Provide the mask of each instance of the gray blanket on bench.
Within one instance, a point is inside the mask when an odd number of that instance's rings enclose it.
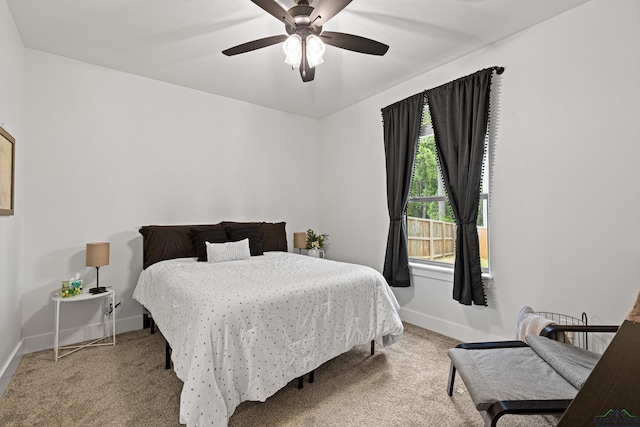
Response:
[[[580,348],[543,337],[532,335],[528,335],[525,339],[526,343],[547,363],[566,380],[579,390],[583,385],[600,358],[600,355]]]

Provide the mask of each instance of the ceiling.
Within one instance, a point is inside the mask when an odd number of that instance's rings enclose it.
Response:
[[[321,118],[400,83],[588,1],[582,0],[354,0],[324,26],[324,30],[350,33],[380,41],[391,47],[385,56],[371,56],[327,46],[324,64],[318,66],[313,82],[303,83],[298,71],[285,64],[281,44],[230,57],[221,54],[224,49],[252,40],[285,33],[282,23],[248,0],[7,0],[10,11],[26,47],[259,105],[315,118]],[[294,0],[278,1],[287,10],[294,5]]]

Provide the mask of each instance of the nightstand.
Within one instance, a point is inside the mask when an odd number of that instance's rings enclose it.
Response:
[[[85,293],[71,297],[61,298],[58,292],[51,297],[55,304],[55,321],[54,344],[54,355],[55,361],[74,352],[87,347],[104,346],[109,345],[114,347],[116,342],[115,333],[115,323],[116,319],[115,312],[115,291],[109,287],[106,292],[94,294]],[[106,298],[110,309],[111,321],[111,334],[94,340],[86,344],[59,347],[59,322],[61,305],[66,305],[99,298]],[[59,354],[59,350],[69,350],[63,354]],[[108,342],[100,342],[109,338],[112,339]],[[104,304],[101,307],[103,310]]]

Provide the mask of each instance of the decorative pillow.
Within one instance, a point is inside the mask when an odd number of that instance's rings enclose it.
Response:
[[[223,226],[239,227],[250,226],[256,227],[261,238],[262,251],[287,251],[287,241],[285,227],[285,222],[274,223],[264,222],[234,222],[226,221],[218,224],[196,225],[155,225],[143,226],[139,230],[143,237],[143,269],[147,268],[151,265],[163,260],[188,257],[197,257],[206,261],[206,247],[202,244],[201,253],[197,253],[191,233],[192,229],[202,230]],[[230,240],[227,236],[225,241]]]
[[[276,223],[264,222],[240,222],[224,221],[219,224],[233,228],[251,226],[257,228],[260,236],[262,247],[262,251],[282,251],[287,252],[287,240],[285,227],[287,223],[283,222]]]
[[[288,251],[286,233],[286,222],[272,223],[265,222],[260,225],[259,230],[261,233],[262,248],[264,252],[271,251],[281,251],[286,252]]]
[[[143,238],[143,268],[145,269],[153,264],[163,260],[170,259],[196,256],[196,252],[189,234],[189,228],[182,225],[172,226],[163,226],[151,225],[141,227],[139,231]]]
[[[206,242],[217,243],[224,243],[229,241],[225,228],[222,226],[211,226],[209,227],[192,227],[190,230],[190,234],[193,245],[195,249],[196,256],[198,257],[198,261],[202,262],[206,262],[208,258],[207,253],[207,248],[205,244]]]
[[[255,256],[262,255],[263,253],[262,245],[259,232],[257,227],[253,225],[234,225],[232,226],[227,226],[226,229],[228,240],[234,242],[246,239],[248,238],[251,256]]]
[[[215,243],[205,242],[207,254],[207,261],[215,263],[228,261],[249,259],[251,257],[249,239],[247,238],[239,241],[222,243]]]

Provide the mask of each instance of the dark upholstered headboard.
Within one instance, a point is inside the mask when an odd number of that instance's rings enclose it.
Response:
[[[151,225],[141,227],[139,231],[143,237],[143,268],[145,269],[151,265],[160,261],[169,259],[191,257],[197,257],[196,250],[191,234],[192,230],[201,230],[209,228],[224,228],[229,237],[232,228],[237,227],[255,226],[260,236],[263,251],[288,251],[285,226],[285,222],[274,223],[262,222],[235,222],[225,221],[217,224],[203,225]]]

